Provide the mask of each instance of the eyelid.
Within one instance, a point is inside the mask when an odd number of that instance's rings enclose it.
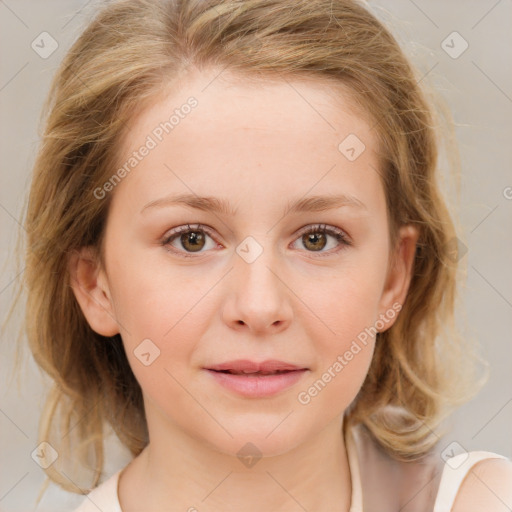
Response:
[[[211,237],[217,243],[218,243],[214,235],[213,236],[214,231],[213,229],[203,224],[198,223],[194,224],[187,224],[189,223],[176,227],[169,231],[163,236],[161,241],[162,245],[168,244],[174,238],[183,233],[191,231],[203,231]]]
[[[324,231],[332,236],[338,236],[344,240],[348,245],[353,245],[350,237],[346,231],[342,229],[335,226],[323,223],[319,224],[312,224],[305,226],[296,232],[295,236],[298,237],[310,232]]]

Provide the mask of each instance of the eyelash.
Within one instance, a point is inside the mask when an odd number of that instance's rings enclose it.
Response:
[[[331,235],[340,243],[340,247],[330,252],[319,251],[317,257],[323,257],[335,254],[347,247],[353,245],[344,232],[338,228],[324,224],[317,224],[302,229],[295,240],[300,239],[303,235],[321,233]],[[196,257],[196,253],[189,253],[170,248],[169,244],[184,233],[195,232],[204,232],[214,240],[212,230],[206,226],[199,224],[192,226],[189,223],[176,229],[164,237],[160,244],[166,247],[168,251],[185,258],[191,258]],[[315,253],[315,251],[305,251],[308,252]],[[198,255],[202,254],[200,251]]]

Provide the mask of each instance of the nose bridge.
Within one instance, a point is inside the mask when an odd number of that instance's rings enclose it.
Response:
[[[233,277],[234,281],[234,307],[231,311],[234,316],[232,319],[238,323],[242,322],[255,330],[268,328],[274,325],[284,325],[289,319],[291,312],[291,307],[288,301],[286,289],[279,275],[279,259],[276,255],[275,247],[271,247],[271,236],[260,236],[258,241],[254,236],[248,236],[237,246]]]
[[[243,289],[255,298],[259,295],[275,296],[280,290],[277,267],[279,264],[275,253],[275,249],[271,244],[271,236],[259,236],[258,240],[252,236],[247,236],[236,248],[237,257],[235,263],[236,279],[239,280]]]

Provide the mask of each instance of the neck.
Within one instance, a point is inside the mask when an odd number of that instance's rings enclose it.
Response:
[[[151,441],[141,454],[129,464],[122,473],[119,482],[119,499],[123,512],[139,510],[156,510],[200,512],[229,511],[259,512],[265,510],[284,512],[293,512],[301,510],[313,510],[317,512],[348,511],[350,507],[351,493],[351,481],[345,444],[342,432],[342,420],[336,419],[323,430],[307,441],[282,454],[269,457],[264,456],[256,462],[249,457],[243,461],[239,457],[219,452],[196,438],[192,438],[180,429],[168,425],[164,428],[153,428],[148,424]]]

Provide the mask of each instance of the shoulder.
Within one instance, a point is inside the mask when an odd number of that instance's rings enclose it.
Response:
[[[110,477],[104,482],[92,490],[84,498],[81,504],[72,512],[98,512],[99,509],[103,512],[122,512],[119,503],[117,488],[119,477],[121,470]]]
[[[465,478],[460,488],[454,503],[453,512],[479,512],[483,510],[487,512],[510,512],[512,509],[512,462],[507,459],[496,459],[484,459],[474,465]]]

